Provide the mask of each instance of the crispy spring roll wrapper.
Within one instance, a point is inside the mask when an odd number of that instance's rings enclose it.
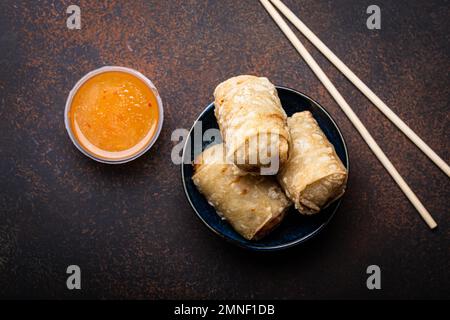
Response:
[[[218,85],[214,91],[215,103],[215,113],[226,149],[227,155],[240,169],[250,172],[261,172],[261,168],[269,167],[274,170],[271,174],[275,174],[288,158],[289,136],[286,123],[287,116],[282,107],[275,86],[266,78],[247,75],[241,75],[227,80]]]
[[[216,210],[217,214],[228,221],[237,232],[248,240],[257,240],[266,235],[281,222],[287,209],[291,203],[273,176],[259,176],[246,174],[232,163],[225,161],[224,148],[223,144],[217,144],[207,149],[197,157],[194,163],[194,169],[193,182],[208,201]]]
[[[336,153],[332,144],[330,143],[309,111],[303,111],[295,114],[287,120],[291,138],[291,142],[289,159],[284,167],[282,168],[277,177],[286,194],[294,203],[297,210],[301,213],[307,215],[316,213],[327,206],[332,202],[342,196],[345,191],[347,176],[347,171]]]

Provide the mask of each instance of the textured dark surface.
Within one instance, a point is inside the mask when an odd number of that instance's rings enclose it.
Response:
[[[0,177],[0,297],[79,298],[442,298],[450,296],[449,227],[449,204],[450,186],[448,178],[422,154],[315,50],[313,54],[439,223],[438,230],[430,231],[373,155],[335,103],[278,29],[257,1],[81,1],[82,30],[66,29],[66,8],[72,1],[0,1]],[[339,212],[323,233],[306,245],[273,254],[250,253],[228,244],[206,229],[189,207],[180,183],[180,167],[171,163],[171,132],[176,128],[189,128],[200,112],[212,99],[212,91],[219,82],[233,75],[244,73],[265,75],[277,84],[295,88],[313,97],[326,107],[341,127],[349,148],[351,168],[349,187]],[[446,161],[450,161],[449,144],[449,1],[376,1],[382,10],[382,29],[374,32],[366,28],[366,9],[372,2],[359,0],[303,1],[286,0],[286,4],[302,17],[305,23]],[[159,140],[148,154],[133,162],[122,166],[102,165],[86,158],[71,143],[64,129],[63,114],[65,100],[74,83],[87,72],[102,65],[121,65],[137,69],[149,77],[159,89],[165,108],[165,124]],[[75,263],[82,268],[82,291],[67,291],[65,268]],[[366,290],[366,266],[376,264],[382,268],[382,291]]]

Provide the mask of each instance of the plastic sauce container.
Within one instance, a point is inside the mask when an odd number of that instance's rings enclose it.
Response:
[[[163,122],[163,104],[156,88],[150,80],[137,71],[125,67],[106,66],[90,72],[80,79],[71,91],[66,102],[65,111],[65,127],[74,145],[85,155],[99,162],[113,164],[120,164],[136,159],[150,149],[159,136]]]

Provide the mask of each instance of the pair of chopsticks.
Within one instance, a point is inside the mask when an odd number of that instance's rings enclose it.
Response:
[[[371,90],[309,29],[294,13],[279,0],[260,0],[261,3],[301,56],[328,91],[360,134],[375,155],[419,213],[423,219],[431,229],[437,228],[437,224],[430,214],[408,185],[376,142],[360,120],[333,84],[281,16],[277,11],[273,5],[324,55],[391,121],[423,152],[448,176],[450,176],[450,167],[411,129]]]

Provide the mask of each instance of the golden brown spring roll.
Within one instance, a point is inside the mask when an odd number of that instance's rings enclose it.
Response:
[[[347,171],[336,153],[332,144],[330,143],[309,111],[303,111],[295,114],[287,120],[291,138],[289,159],[277,176],[278,180],[289,198],[294,202],[295,206],[300,213],[307,215],[313,214],[318,212],[335,200],[342,196],[345,190],[347,178]]]
[[[249,172],[261,172],[261,168],[268,168],[273,169],[272,175],[284,164],[288,157],[289,137],[286,122],[287,117],[282,107],[275,86],[266,78],[247,75],[241,75],[227,80],[218,85],[214,91],[215,101],[215,113],[226,148],[227,155],[239,168]]]
[[[244,173],[232,163],[225,161],[223,144],[217,144],[205,150],[194,162],[194,169],[193,182],[208,201],[216,210],[218,215],[227,220],[238,233],[248,240],[258,240],[267,234],[281,222],[286,210],[291,204],[278,184],[275,177],[248,175]]]

